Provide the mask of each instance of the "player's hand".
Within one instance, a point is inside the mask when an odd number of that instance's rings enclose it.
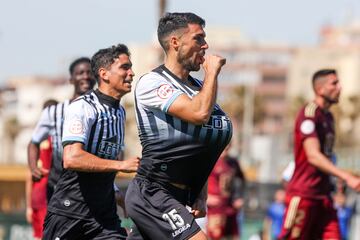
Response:
[[[139,166],[140,162],[140,158],[138,157],[134,157],[118,162],[121,164],[120,167],[120,171],[125,173],[129,173],[136,172]]]
[[[353,189],[358,192],[360,192],[360,178],[358,177],[356,177],[352,175],[350,175],[346,180],[347,185]]]
[[[36,182],[41,180],[41,178],[48,175],[49,174],[49,170],[48,169],[35,167],[36,168],[31,169],[32,179],[32,181]]]
[[[203,64],[203,68],[206,74],[213,74],[217,76],[219,73],[222,67],[222,66],[226,64],[226,59],[220,56],[216,55],[207,55],[206,57],[205,55],[205,60]]]
[[[206,216],[206,211],[207,213],[206,206],[206,201],[205,201],[201,199],[197,199],[193,205],[190,207],[192,208],[191,212],[195,218],[201,218]]]

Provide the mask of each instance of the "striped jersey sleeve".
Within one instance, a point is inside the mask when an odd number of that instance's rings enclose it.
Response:
[[[137,85],[135,94],[137,99],[138,103],[146,107],[151,108],[159,109],[166,113],[171,105],[179,95],[184,93],[180,90],[175,88],[165,79],[155,72],[150,72],[152,73],[147,74],[140,79]]]
[[[86,144],[88,140],[88,136],[90,135],[91,127],[96,118],[95,112],[94,112],[92,107],[85,101],[81,100],[78,100],[69,105],[65,116],[62,143],[72,141],[80,142]]]

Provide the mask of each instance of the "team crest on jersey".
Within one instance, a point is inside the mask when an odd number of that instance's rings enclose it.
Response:
[[[169,98],[172,94],[173,92],[173,88],[168,84],[164,84],[160,86],[157,90],[157,94],[160,98],[165,99]]]
[[[82,134],[84,130],[84,127],[82,121],[78,119],[74,119],[70,121],[69,130],[72,134]]]
[[[313,121],[308,119],[306,120],[305,120],[301,123],[300,130],[303,134],[307,135],[312,133],[315,129],[315,125]]]

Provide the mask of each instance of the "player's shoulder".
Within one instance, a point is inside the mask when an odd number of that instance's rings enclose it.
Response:
[[[77,112],[77,111],[81,112],[84,111],[89,112],[90,110],[94,112],[96,109],[97,102],[99,102],[95,93],[93,92],[95,91],[90,91],[79,97],[70,102],[68,109],[70,109],[67,111]]]
[[[155,71],[152,71],[145,74],[140,77],[137,83],[137,86],[148,86],[153,82],[155,82],[164,79],[164,78],[159,72]]]
[[[312,118],[316,116],[316,114],[319,109],[319,108],[317,104],[313,102],[309,102],[309,103],[305,105],[304,110],[304,116],[308,118]]]
[[[315,131],[316,127],[316,123],[318,122],[320,118],[318,117],[321,110],[317,104],[313,102],[310,102],[305,105],[300,111],[297,118],[297,122],[296,126],[302,134],[306,135],[310,135],[311,134]]]
[[[166,78],[159,73],[154,71],[150,71],[152,72],[147,73],[142,76],[141,76],[136,85],[135,90],[135,95],[140,95],[148,93],[155,89],[156,89],[167,83],[167,82]]]
[[[71,100],[70,105],[83,105],[85,104],[92,105],[89,103],[94,102],[97,100],[97,97],[94,90],[90,90],[92,91],[87,92],[84,94],[78,97],[72,101]]]
[[[42,110],[42,115],[47,117],[48,119],[53,120],[58,116],[59,116],[58,112],[60,113],[64,111],[62,110],[66,108],[66,105],[64,108],[64,102],[60,102],[46,107]]]
[[[309,102],[300,109],[298,116],[298,118],[304,118],[306,119],[311,118],[315,118],[319,110],[319,106],[315,103],[313,102]]]

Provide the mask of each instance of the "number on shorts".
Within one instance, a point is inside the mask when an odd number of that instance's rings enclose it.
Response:
[[[168,221],[171,226],[172,229],[175,230],[180,227],[184,226],[184,221],[181,216],[177,213],[176,209],[173,209],[167,213],[164,213],[162,216],[162,218],[166,221]]]

